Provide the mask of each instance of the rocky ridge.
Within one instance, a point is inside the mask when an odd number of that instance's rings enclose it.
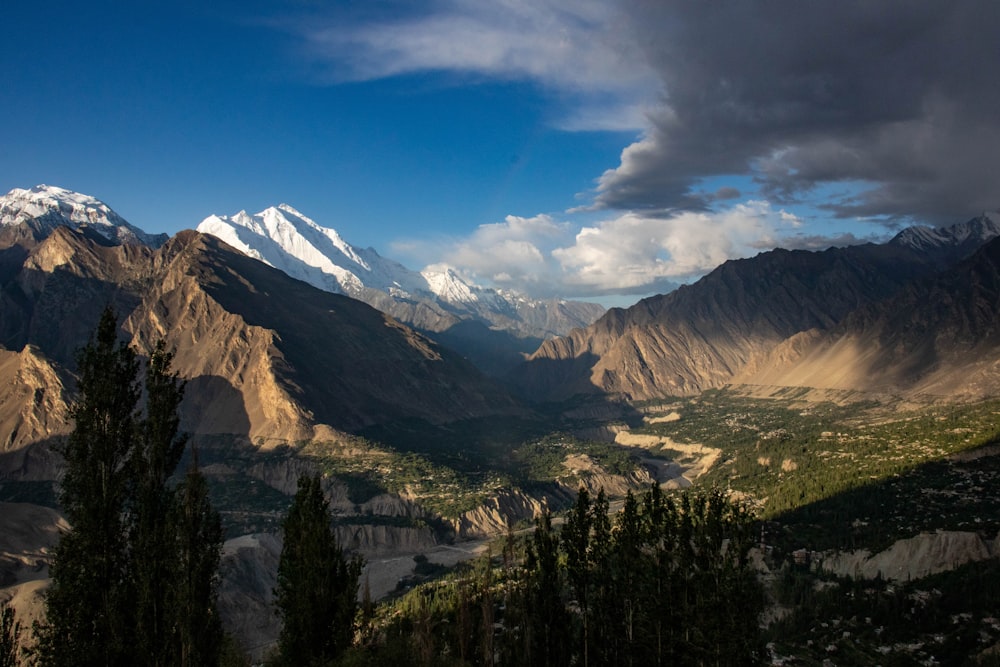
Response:
[[[516,338],[530,338],[534,345],[540,340],[567,333],[574,328],[589,324],[605,311],[600,305],[559,299],[534,300],[512,291],[487,288],[469,283],[448,266],[429,267],[419,272],[409,270],[393,260],[382,257],[372,248],[360,249],[350,245],[332,228],[324,227],[287,204],[281,204],[252,215],[243,210],[232,216],[211,215],[198,225],[198,231],[219,237],[234,247],[320,289],[360,299],[406,323],[426,331],[443,332],[464,321],[478,321],[495,331],[509,332]]]
[[[514,380],[524,394],[536,399],[559,400],[578,394],[606,393],[636,400],[693,394],[735,382],[753,382],[755,371],[772,367],[777,355],[795,355],[796,347],[808,346],[810,336],[833,329],[852,313],[884,310],[890,299],[918,281],[932,278],[953,259],[1000,233],[1000,216],[987,215],[935,234],[902,234],[887,244],[832,248],[823,252],[775,250],[747,259],[726,262],[700,280],[671,293],[642,300],[628,309],[612,309],[591,326],[546,342],[514,373]]]
[[[420,418],[434,423],[492,414],[517,414],[523,408],[461,358],[363,303],[315,289],[234,250],[212,236],[183,232],[157,250],[135,245],[103,246],[68,227],[59,227],[41,241],[16,246],[22,265],[0,289],[3,353],[0,366],[11,399],[4,402],[3,442],[8,450],[65,428],[57,423],[65,413],[66,387],[75,349],[87,338],[105,303],[111,303],[123,317],[122,332],[140,354],[148,353],[160,337],[175,351],[174,367],[188,383],[182,411],[183,428],[196,435],[229,434],[265,442],[291,442],[401,418]]]

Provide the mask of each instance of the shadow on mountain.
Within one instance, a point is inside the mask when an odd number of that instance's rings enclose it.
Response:
[[[600,358],[592,352],[573,357],[556,359],[540,357],[524,361],[505,376],[504,381],[517,395],[532,402],[563,401],[581,395],[587,396],[606,395],[604,391],[590,381],[591,371]]]
[[[250,432],[251,425],[242,393],[223,377],[211,375],[194,377],[186,381],[184,398],[179,410],[182,417],[181,430],[194,435],[219,434],[237,434],[244,435]]]
[[[372,423],[419,416],[438,423],[485,414],[520,414],[526,410],[500,388],[449,348],[433,348],[423,336],[401,326],[381,312],[357,300],[316,289],[306,283],[290,279],[284,273],[241,254],[207,236],[202,238],[205,248],[195,270],[203,273],[199,280],[206,292],[227,312],[240,316],[247,324],[274,331],[274,347],[280,354],[273,365],[273,372],[295,401],[313,415],[312,420],[346,430],[361,429]]]
[[[463,320],[442,331],[422,331],[425,335],[442,345],[456,351],[484,373],[495,378],[502,378],[507,375],[520,364],[541,345],[543,339],[532,337],[518,337],[507,331],[492,329],[482,322],[473,320]]]
[[[75,352],[88,341],[98,322],[104,307],[110,304],[121,317],[135,310],[141,302],[141,298],[116,283],[82,276],[57,268],[51,272],[29,269],[21,270],[18,278],[0,285],[0,345],[10,350],[21,350],[27,344],[33,344],[43,351],[47,358],[67,368],[75,366]]]
[[[884,549],[897,540],[941,530],[976,532],[992,540],[1000,531],[1000,439],[995,438],[977,447],[942,459],[924,463],[889,477],[834,494],[822,499],[781,513],[769,521],[766,541],[786,555],[802,547],[811,551],[868,549],[872,554]],[[811,483],[823,483],[819,474]]]
[[[29,446],[8,452],[0,453],[0,502],[15,502],[30,503],[54,508],[58,507],[56,481],[62,474],[63,460],[61,455],[57,453],[65,439],[61,437],[53,437],[33,443]]]

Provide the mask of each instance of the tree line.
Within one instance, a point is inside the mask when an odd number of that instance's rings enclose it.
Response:
[[[207,482],[198,469],[196,452],[180,484],[171,481],[184,453],[188,438],[180,432],[179,408],[185,387],[171,367],[173,355],[158,341],[145,366],[144,381],[139,383],[140,364],[136,352],[118,339],[116,314],[108,307],[90,341],[77,352],[77,397],[70,410],[75,426],[61,450],[66,464],[58,501],[72,529],[60,537],[50,568],[51,583],[45,595],[45,617],[33,625],[34,646],[25,657],[19,647],[21,628],[8,604],[0,607],[0,667],[14,667],[23,659],[40,666],[113,666],[188,667],[245,663],[245,658],[225,634],[216,608],[223,532],[219,514],[210,505]],[[353,639],[360,559],[347,559],[334,538],[330,513],[317,477],[304,477],[283,525],[285,540],[279,564],[276,604],[284,622],[274,665],[319,665],[341,654]]]
[[[483,559],[472,572],[445,579],[375,609],[367,592],[358,603],[362,559],[347,557],[334,537],[331,513],[318,476],[304,476],[286,517],[274,600],[283,626],[270,665],[584,665],[745,665],[762,663],[764,652],[757,623],[764,604],[763,590],[748,562],[756,521],[748,507],[714,491],[666,495],[655,484],[638,497],[629,492],[620,511],[612,518],[604,491],[593,497],[582,487],[560,530],[548,512],[537,518],[532,534],[520,539],[509,534],[500,557]],[[44,622],[34,625],[36,645],[30,658],[38,665],[236,665],[244,659],[225,636],[216,610],[222,530],[195,457],[179,485],[170,482],[187,446],[177,414],[185,386],[171,369],[172,354],[159,342],[147,362],[141,387],[137,354],[117,338],[117,320],[109,308],[89,343],[78,352],[78,398],[70,410],[76,425],[62,451],[66,464],[59,501],[73,529],[62,536],[54,554]],[[0,617],[0,667],[16,664],[18,625],[7,608]]]
[[[582,487],[560,530],[555,528],[548,512],[537,518],[534,531],[523,540],[509,534],[500,557],[484,560],[470,573],[415,590],[384,610],[380,619],[363,628],[361,641],[341,662],[350,665],[522,665],[527,666],[762,665],[765,653],[758,621],[765,604],[763,589],[748,561],[757,523],[748,507],[716,491],[689,491],[671,497],[654,485],[638,497],[627,493],[623,507],[612,519],[603,490],[593,497]]]

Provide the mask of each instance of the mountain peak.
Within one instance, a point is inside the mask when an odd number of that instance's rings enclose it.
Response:
[[[945,227],[915,226],[902,230],[888,243],[906,247],[923,252],[935,253],[944,251],[951,255],[968,256],[986,242],[1000,235],[1000,212],[986,212],[965,222]]]
[[[33,220],[40,222],[50,229],[60,226],[78,228],[87,227],[114,243],[139,243],[158,248],[166,239],[166,235],[150,235],[129,223],[106,204],[94,197],[56,186],[41,184],[29,189],[14,188],[0,199],[0,226],[15,225]]]
[[[242,212],[234,216],[210,216],[197,226],[198,231],[216,236],[235,248],[318,288],[359,298],[413,326],[428,330],[443,330],[455,323],[456,319],[477,319],[494,327],[516,332],[518,336],[545,337],[566,333],[573,328],[591,323],[605,310],[596,304],[575,303],[557,313],[546,304],[521,295],[471,284],[452,268],[444,265],[429,266],[422,272],[411,270],[369,248],[357,249],[343,239],[335,229],[322,226],[285,202],[252,216]]]

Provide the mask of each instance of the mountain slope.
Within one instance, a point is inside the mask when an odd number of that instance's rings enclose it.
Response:
[[[626,310],[613,309],[591,326],[546,343],[513,375],[522,393],[537,399],[560,400],[578,393],[614,393],[638,400],[673,395],[690,395],[731,382],[739,375],[760,368],[779,345],[800,332],[828,330],[856,309],[889,298],[914,280],[935,274],[950,258],[963,252],[958,246],[977,235],[991,237],[1000,232],[993,217],[986,216],[939,235],[918,235],[926,244],[918,248],[910,234],[886,244],[848,247],[818,252],[776,250],[748,259],[727,262],[694,284],[665,295],[646,299]]]
[[[366,302],[413,326],[433,332],[444,331],[461,321],[476,319],[495,329],[507,330],[519,337],[549,338],[590,323],[604,311],[598,304],[557,300],[547,301],[533,300],[512,292],[479,287],[465,282],[451,269],[441,266],[415,272],[390,259],[383,258],[373,249],[356,249],[342,239],[336,231],[322,226],[284,203],[251,216],[244,211],[232,216],[210,216],[198,225],[198,231],[219,237],[234,247],[320,289],[348,295]]]
[[[88,338],[105,303],[112,303],[123,318],[123,332],[140,353],[147,353],[161,336],[176,351],[175,368],[188,382],[182,413],[183,427],[197,435],[228,434],[274,443],[319,437],[401,419],[421,419],[437,424],[478,416],[522,413],[520,406],[461,358],[361,302],[315,289],[241,253],[212,236],[183,231],[159,249],[133,245],[106,246],[69,227],[60,226],[46,238],[0,248],[0,264],[8,266],[8,277],[0,286],[0,344],[6,351],[0,361],[0,382],[7,382],[17,400],[5,401],[0,442],[21,446],[24,424],[38,422],[54,433],[60,429],[51,423],[65,408],[64,382],[70,387],[73,352]],[[53,372],[33,374],[48,379],[34,383],[23,381],[27,362]],[[27,419],[21,406],[39,404],[38,413]],[[10,254],[20,261],[20,270],[12,271]]]
[[[157,247],[167,240],[167,234],[151,235],[130,224],[104,203],[93,197],[54,186],[39,185],[30,189],[13,189],[0,199],[0,227],[17,225],[26,221],[34,221],[49,230],[57,226],[64,225],[76,228],[89,228],[112,243],[139,243]]]
[[[978,399],[1000,392],[1000,238],[983,245],[972,257],[936,277],[912,283],[890,299],[857,310],[832,330],[807,332],[778,347],[766,362],[735,379],[736,383],[920,393]]]

